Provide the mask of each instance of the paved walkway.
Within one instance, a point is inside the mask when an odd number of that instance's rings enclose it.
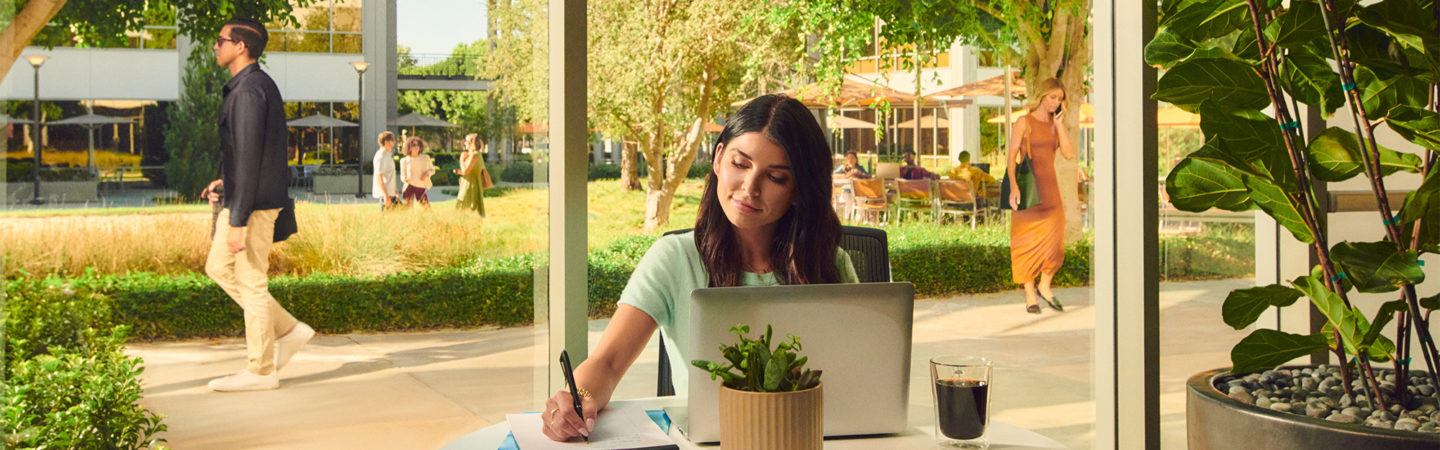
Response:
[[[176,449],[436,448],[474,430],[504,420],[505,413],[535,409],[545,395],[534,387],[543,384],[544,332],[531,327],[410,333],[321,335],[284,370],[281,390],[250,393],[218,394],[207,390],[207,380],[234,372],[244,365],[244,342],[238,338],[130,345],[129,352],[146,360],[144,406],[165,415],[169,445]],[[916,301],[911,390],[912,414],[929,414],[928,357],[943,353],[965,353],[993,357],[997,365],[993,390],[993,418],[1045,434],[1075,448],[1090,448],[1093,438],[1094,414],[1091,364],[1094,317],[1086,288],[1058,289],[1057,294],[1068,304],[1066,313],[1025,314],[1019,291]],[[1195,372],[1228,364],[1228,348],[1244,334],[1228,329],[1220,319],[1219,308],[1229,290],[1249,285],[1248,279],[1162,284],[1162,413],[1165,447],[1184,448],[1184,380]],[[620,384],[616,399],[654,396],[657,355],[652,344]],[[596,342],[608,320],[592,320],[590,342]]]

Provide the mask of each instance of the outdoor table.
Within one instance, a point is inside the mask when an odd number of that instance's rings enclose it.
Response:
[[[902,433],[872,437],[842,438],[828,439],[823,443],[826,449],[873,449],[877,450],[900,449],[937,448],[932,413],[917,413],[913,407],[908,419],[908,428]],[[991,449],[1061,449],[1068,448],[1059,442],[1034,432],[991,419],[985,437],[989,440]],[[508,422],[502,421],[468,434],[446,445],[443,450],[493,450],[498,448],[510,432]],[[686,399],[672,396],[629,400],[618,400],[611,402],[611,406],[637,405],[647,410],[655,410],[667,407],[684,405]],[[693,443],[686,439],[677,426],[671,425],[668,436],[682,449],[712,449],[721,447],[714,444],[702,445]]]

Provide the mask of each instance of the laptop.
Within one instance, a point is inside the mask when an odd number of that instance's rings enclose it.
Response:
[[[706,288],[692,292],[690,315],[691,336],[685,359],[724,361],[718,347],[738,340],[729,330],[738,323],[750,325],[752,340],[763,334],[767,323],[773,327],[772,346],[788,334],[799,336],[803,349],[799,354],[809,358],[806,368],[824,370],[821,379],[824,386],[824,433],[826,437],[890,434],[904,431],[907,424],[914,288],[909,282],[756,287]],[[688,364],[688,407],[665,409],[691,442],[719,442],[718,394],[720,380],[711,380],[709,373]]]

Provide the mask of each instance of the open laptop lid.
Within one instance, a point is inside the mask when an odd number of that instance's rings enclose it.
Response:
[[[863,283],[793,286],[710,288],[693,291],[690,312],[690,341],[683,370],[689,370],[687,411],[670,411],[691,442],[715,442],[719,440],[718,398],[719,380],[711,380],[708,373],[687,363],[689,359],[724,360],[717,347],[738,339],[728,330],[737,323],[751,326],[751,339],[764,332],[766,324],[772,325],[777,340],[790,333],[799,337],[803,348],[799,355],[809,357],[808,368],[823,370],[825,437],[898,433],[905,429],[907,422],[914,289],[911,283]]]

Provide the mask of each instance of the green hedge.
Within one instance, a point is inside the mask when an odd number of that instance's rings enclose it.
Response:
[[[6,333],[4,377],[0,385],[0,426],[3,430],[3,448],[149,448],[164,440],[156,436],[167,429],[160,417],[138,405],[143,393],[139,379],[142,369],[140,360],[123,353],[128,327],[112,325],[111,318],[112,303],[108,297],[53,280],[22,279],[7,281],[4,324]]]
[[[480,261],[466,268],[446,268],[380,277],[318,276],[272,278],[270,291],[291,313],[323,332],[338,333],[526,324],[533,320],[534,270],[546,264],[542,256],[525,255]],[[144,339],[240,336],[243,330],[241,309],[204,275],[163,276],[143,273],[108,277],[85,276],[68,282],[108,295],[116,322],[130,326],[135,336]],[[1007,231],[998,228],[973,230],[953,226],[911,225],[891,228],[889,237],[892,278],[913,283],[919,297],[1004,291],[1016,288],[1011,279]],[[623,237],[588,254],[588,279],[589,314],[593,317],[609,317],[635,266],[658,236]],[[1177,246],[1183,243],[1210,253],[1223,264],[1167,267],[1167,277],[1174,280],[1241,276],[1248,272],[1250,250],[1241,238],[1223,245],[1216,242],[1234,237],[1201,235],[1184,238],[1165,238],[1161,245]],[[1081,286],[1090,282],[1091,243],[1084,241],[1068,246],[1065,262],[1055,280],[1058,286]],[[1215,267],[1231,267],[1229,274]]]

